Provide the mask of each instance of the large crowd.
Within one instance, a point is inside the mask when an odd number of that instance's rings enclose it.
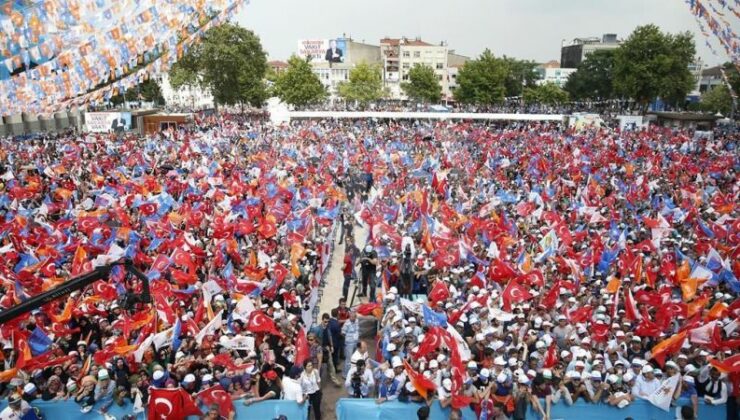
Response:
[[[728,418],[737,418],[740,387],[739,299],[738,135],[695,138],[691,133],[658,128],[634,132],[592,128],[577,132],[553,123],[495,127],[472,123],[302,122],[276,126],[231,115],[210,115],[189,126],[151,136],[83,134],[20,141],[5,138],[0,149],[0,309],[6,309],[97,267],[127,258],[148,277],[153,304],[122,305],[119,296],[142,293],[143,283],[115,267],[110,276],[0,326],[3,351],[0,390],[9,402],[0,419],[18,419],[39,400],[74,400],[83,411],[106,411],[113,404],[160,410],[153,397],[175,391],[207,408],[204,418],[234,417],[233,403],[250,405],[281,398],[309,405],[312,417],[321,419],[322,389],[343,386],[348,397],[391,401],[438,402],[455,416],[468,406],[482,419],[524,419],[529,409],[548,419],[553,404],[583,401],[622,408],[641,398],[664,407],[681,399],[683,419],[694,418],[699,404],[726,404]],[[322,249],[335,230],[342,241],[344,283],[338,308],[312,319],[309,302],[320,281]],[[362,336],[365,324],[377,332],[374,340]]]

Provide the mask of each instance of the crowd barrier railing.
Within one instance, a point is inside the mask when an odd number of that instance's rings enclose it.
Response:
[[[308,420],[308,403],[300,405],[294,401],[274,400],[263,401],[246,407],[241,400],[235,400],[234,405],[236,413],[235,419],[264,420],[272,420],[283,416],[290,420]],[[71,400],[61,401],[42,401],[38,400],[30,403],[32,407],[39,408],[44,419],[51,420],[59,419],[70,420],[79,420],[101,419],[103,418],[98,412],[99,408],[97,404],[90,413],[82,413],[80,405]],[[138,420],[147,419],[146,412],[134,415],[132,403],[121,406],[114,404],[107,410],[107,414],[119,419],[126,415],[132,415]],[[7,406],[7,401],[3,400],[0,404],[0,412]],[[205,415],[207,408],[200,407]],[[197,416],[189,416],[188,419],[197,419]]]
[[[569,406],[562,402],[551,406],[551,420],[577,419],[620,420],[630,417],[636,420],[673,420],[677,418],[676,413],[677,407],[691,404],[690,400],[678,400],[676,406],[669,411],[665,411],[644,400],[638,400],[622,409],[603,404],[594,404],[579,402]],[[338,400],[336,408],[336,416],[338,420],[374,419],[381,420],[415,419],[417,411],[423,404],[411,403],[389,402],[377,404],[374,399],[353,399],[347,398]],[[698,408],[698,419],[720,420],[726,418],[726,405],[709,405],[700,400]],[[430,407],[430,420],[441,420],[449,418],[450,408],[443,409],[436,400]],[[465,408],[462,412],[462,418],[466,420],[475,420],[477,415],[469,408]],[[527,413],[526,419],[540,419],[539,415],[530,409]]]

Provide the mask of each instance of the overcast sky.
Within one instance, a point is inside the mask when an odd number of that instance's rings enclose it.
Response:
[[[270,58],[285,60],[296,51],[298,39],[336,38],[346,34],[355,40],[375,44],[384,36],[413,38],[419,36],[429,43],[448,42],[449,47],[464,55],[476,56],[488,47],[496,54],[540,61],[559,60],[561,41],[586,36],[600,36],[604,33],[614,33],[625,39],[636,26],[654,22],[664,31],[676,32],[688,30],[693,33],[699,56],[709,65],[727,61],[726,56],[714,57],[705,45],[705,39],[698,29],[697,24],[683,0],[400,0],[251,0],[251,4],[244,7],[236,19],[241,25],[253,30],[259,35]],[[715,43],[714,48],[721,52],[719,45]]]

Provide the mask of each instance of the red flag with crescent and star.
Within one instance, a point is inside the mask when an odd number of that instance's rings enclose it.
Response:
[[[501,296],[503,300],[503,309],[506,311],[510,311],[513,303],[517,303],[525,301],[530,299],[533,297],[530,292],[529,289],[516,281],[513,280],[508,283]]]
[[[190,415],[201,416],[202,413],[191,396],[182,388],[167,389],[151,388],[149,392],[148,420],[176,420],[183,419]]]
[[[223,389],[221,385],[217,384],[198,393],[198,398],[202,401],[205,406],[217,405],[219,413],[223,418],[229,418],[230,414],[234,411],[233,401],[230,395]]]
[[[273,320],[267,316],[264,312],[260,311],[253,311],[250,315],[249,322],[248,320],[247,330],[255,333],[259,332],[268,333],[279,336],[282,335],[279,330],[277,330],[276,326]]]

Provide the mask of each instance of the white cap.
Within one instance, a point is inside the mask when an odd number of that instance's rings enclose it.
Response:
[[[468,362],[467,367],[471,369],[477,369],[477,364],[476,362],[471,360],[471,361]]]
[[[31,394],[35,392],[37,388],[36,388],[35,384],[31,383],[28,383],[24,386],[23,391],[26,394]]]
[[[400,357],[399,356],[395,356],[392,358],[391,365],[394,368],[403,366],[403,364]]]
[[[391,352],[396,350],[397,349],[395,343],[389,343],[386,348],[388,352]]]
[[[502,373],[499,374],[496,379],[498,383],[504,383],[506,382],[508,378],[506,374],[502,372]]]
[[[634,373],[630,370],[626,372],[623,377],[623,382],[629,382],[634,379],[635,376]]]
[[[153,372],[152,377],[154,380],[158,380],[163,378],[164,374],[164,372],[160,370],[157,370]]]
[[[429,367],[432,368],[438,368],[439,365],[436,359],[434,359],[429,362]]]
[[[484,368],[479,372],[479,376],[487,378],[490,376],[490,372],[489,369],[485,368]]]
[[[100,369],[98,372],[98,380],[110,379],[109,378],[109,374],[107,370],[105,369]]]
[[[191,383],[195,382],[195,376],[192,374],[188,374],[184,377],[183,382],[184,383]]]
[[[389,379],[393,379],[395,376],[395,374],[392,369],[386,369],[384,373],[385,377]]]
[[[642,367],[641,372],[644,374],[649,373],[653,373],[653,369],[651,365],[647,364]]]
[[[442,381],[442,385],[445,390],[450,391],[451,391],[452,386],[452,382],[450,378],[446,378]]]

